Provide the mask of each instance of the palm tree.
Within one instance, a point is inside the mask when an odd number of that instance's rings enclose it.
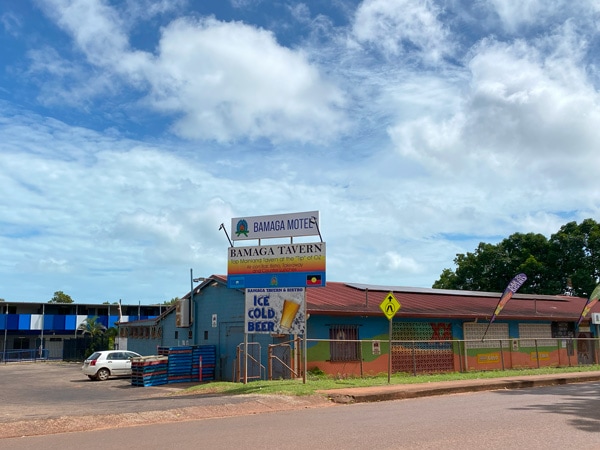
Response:
[[[91,341],[84,355],[86,358],[96,351],[107,349],[107,343],[104,335],[107,329],[102,323],[98,322],[98,316],[85,319],[78,327],[78,331],[81,331],[83,335],[88,335],[91,337]]]
[[[94,338],[102,334],[106,331],[106,327],[102,323],[98,322],[98,316],[85,319],[79,326],[77,330],[82,331],[82,334],[89,334]]]

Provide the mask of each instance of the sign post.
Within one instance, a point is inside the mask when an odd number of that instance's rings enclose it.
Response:
[[[381,302],[379,306],[382,311],[389,321],[389,339],[388,362],[388,385],[391,381],[391,373],[392,351],[392,322],[394,315],[401,309],[401,305],[395,297],[391,291],[390,291],[383,301]]]
[[[245,322],[244,343],[245,347],[244,368],[244,384],[247,384],[248,358],[248,334],[259,333],[277,335],[287,334],[295,336],[301,333],[304,337],[304,383],[306,383],[307,351],[306,308],[306,287],[324,287],[326,283],[326,245],[323,241],[319,227],[319,211],[309,211],[299,213],[231,218],[231,239],[222,223],[220,229],[224,230],[229,242],[228,257],[227,288],[245,290]],[[290,238],[290,244],[262,245],[261,239]],[[320,242],[293,243],[293,238],[300,236],[318,236]],[[234,247],[233,241],[258,240],[257,246]],[[212,323],[216,323],[215,316]]]
[[[233,241],[228,250],[228,288],[238,289],[276,287],[324,287],[326,283],[326,244],[322,240],[319,228],[319,211],[308,211],[308,212],[262,216],[233,218],[231,222],[231,232]],[[261,240],[287,237],[291,239],[289,244],[263,245]],[[292,243],[294,237],[315,236],[319,235],[319,242]],[[233,247],[234,241],[258,240],[258,246]]]

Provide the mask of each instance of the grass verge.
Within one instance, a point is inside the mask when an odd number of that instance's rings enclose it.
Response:
[[[182,392],[186,394],[227,394],[231,395],[250,394],[261,394],[301,396],[315,394],[316,391],[343,388],[379,386],[388,385],[388,379],[387,374],[360,377],[334,377],[321,374],[313,374],[309,373],[305,384],[302,379],[263,381],[250,381],[246,384],[230,382],[211,382],[190,387]],[[600,371],[600,365],[571,367],[512,370],[438,374],[413,376],[409,374],[398,373],[391,376],[390,384],[410,384],[460,380],[502,378],[516,376],[538,375],[596,371]]]

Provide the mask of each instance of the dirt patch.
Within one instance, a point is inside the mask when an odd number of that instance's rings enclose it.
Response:
[[[74,416],[64,416],[56,418],[25,420],[20,420],[9,422],[4,422],[0,428],[0,439],[5,438],[31,436],[127,427],[152,424],[238,416],[267,413],[281,411],[332,406],[335,405],[324,397],[319,395],[300,397],[296,397],[269,395],[243,395],[235,397],[242,402],[203,406],[196,406],[158,411],[144,411],[132,413]]]

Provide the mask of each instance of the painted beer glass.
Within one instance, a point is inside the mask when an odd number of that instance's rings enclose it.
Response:
[[[301,299],[291,299],[285,298],[283,302],[280,324],[282,331],[288,331],[292,328],[294,320],[297,314],[300,307]]]

